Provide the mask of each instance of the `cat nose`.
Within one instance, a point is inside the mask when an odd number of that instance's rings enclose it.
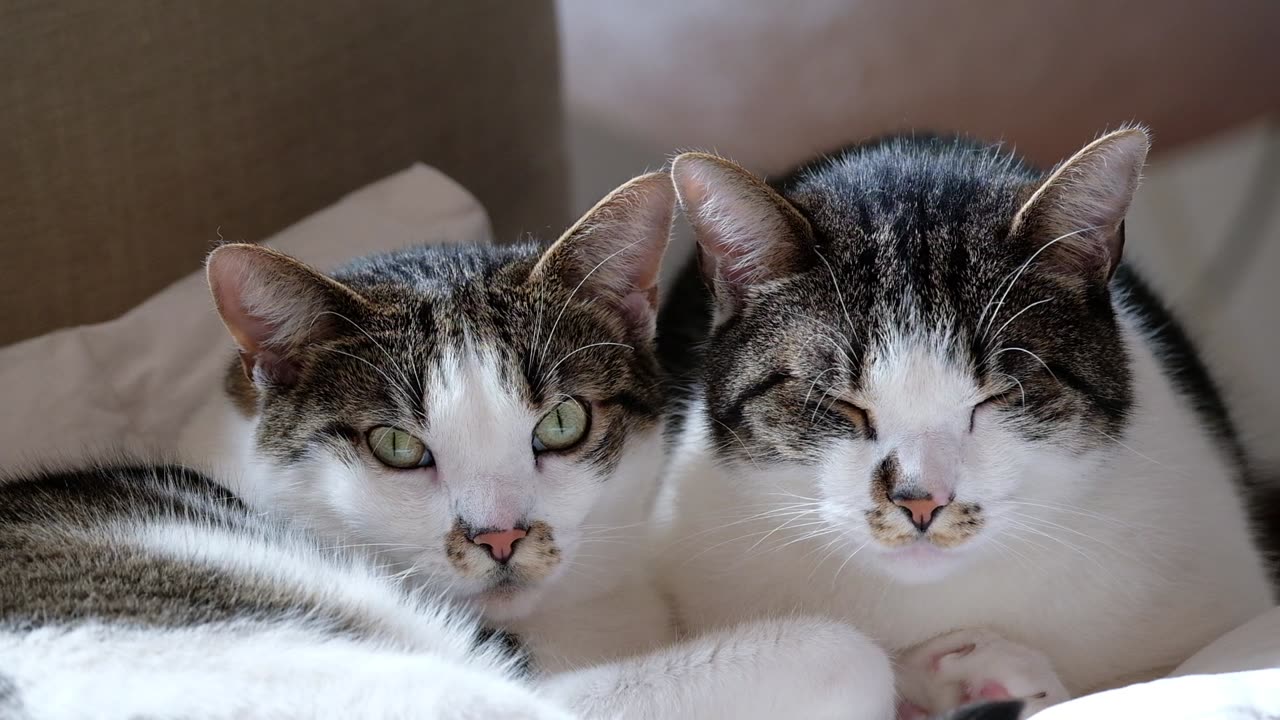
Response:
[[[508,562],[513,553],[516,542],[523,538],[527,535],[527,531],[519,528],[512,528],[507,530],[484,532],[471,536],[470,541],[475,544],[486,547],[494,560],[503,564]]]
[[[925,532],[942,509],[950,502],[951,498],[947,498],[936,495],[927,495],[916,493],[896,493],[890,498],[893,503],[901,508],[920,532]]]

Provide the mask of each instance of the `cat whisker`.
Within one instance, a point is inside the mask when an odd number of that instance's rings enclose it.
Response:
[[[801,500],[817,502],[820,502],[820,499],[801,495],[790,491],[784,491],[781,490],[773,492],[767,494],[772,495],[776,495],[795,498]]]
[[[802,407],[808,407],[808,403],[811,395],[819,379],[820,379],[827,373],[837,369],[834,365],[825,369],[820,372],[814,377],[802,403]]]
[[[1026,393],[1022,382],[1016,377],[1010,374],[1002,372],[997,372],[996,374],[1006,377],[1016,383],[1019,388],[1021,395],[1021,403],[1024,411],[1026,407]]]
[[[795,544],[812,540],[826,535],[835,534],[839,535],[841,530],[831,527],[825,520],[823,522],[814,524],[823,525],[822,529],[811,531],[808,533],[789,540],[769,550],[769,552],[777,551]],[[839,536],[832,541],[837,543],[840,539]],[[795,526],[798,528],[803,526]]]
[[[838,582],[840,576],[844,569],[848,564],[859,552],[870,544],[871,540],[867,540],[848,555],[844,561],[839,567],[832,580],[832,589],[834,590]]]
[[[737,536],[703,548],[698,552],[684,560],[682,565],[687,564],[697,559],[707,553],[729,544],[741,542],[754,538],[762,534],[774,532],[772,529],[764,529]]]
[[[1013,351],[1025,353],[1037,361],[1056,381],[1061,382],[1056,375],[1045,361],[1032,351],[1019,347],[1005,347],[995,352],[988,356],[988,360],[993,360],[1003,353]]]
[[[1185,478],[1189,476],[1145,454],[1126,444],[1117,438],[1097,428],[1091,428],[1096,432],[1117,445],[1138,457],[1169,472]]]
[[[1015,550],[1008,545],[993,538],[988,540],[998,549],[1010,554],[1023,563],[1026,567],[1033,568],[1037,567],[1031,559],[1024,554]]]
[[[568,307],[578,292],[590,278],[593,274],[611,260],[639,244],[644,240],[635,240],[610,254],[603,259],[588,271],[569,294],[556,317],[549,332],[539,356],[539,368],[542,360],[545,356],[558,325]]]
[[[996,341],[1008,326],[1024,313],[1033,308],[1052,301],[1050,297],[1029,304],[1006,321],[995,334],[986,339],[988,343],[992,343]]]
[[[787,520],[755,541],[745,552],[749,553],[754,550],[778,532],[788,528],[796,521],[808,515],[810,513],[805,513]],[[814,525],[825,524],[825,521],[819,520],[808,524],[804,524],[795,527],[806,527],[810,525]]]
[[[376,372],[387,382],[389,388],[393,388],[403,393],[407,394],[405,388],[390,376],[380,367],[366,359],[345,351],[338,348],[321,346],[322,350],[335,353],[363,363]]]
[[[800,516],[812,513],[812,510],[791,510],[793,511],[772,512],[762,513],[705,529],[681,538],[680,543],[686,543],[705,535],[717,532],[724,529],[745,523],[762,520],[793,516]]]
[[[756,461],[754,456],[746,445],[732,428],[717,418],[712,417],[711,419],[723,427],[737,440],[739,444],[747,454],[753,465],[754,465],[758,471],[760,467]]]
[[[822,408],[823,404],[829,396],[831,398],[831,391],[836,388],[833,386],[828,386],[816,405],[810,419],[810,423],[813,424],[817,422],[817,416],[818,410]],[[834,402],[839,398],[835,398]]]
[[[837,553],[840,549],[842,541],[845,539],[843,533],[837,531],[837,535],[825,545],[814,549],[804,555],[801,559],[820,554],[805,582],[812,582],[813,578],[826,562]]]
[[[421,400],[412,397],[412,384],[403,369],[382,343],[381,343],[365,328],[346,315],[332,310],[325,310],[316,314],[312,321],[312,327],[322,316],[330,315],[345,321],[362,334],[379,350],[386,359],[389,368],[395,369],[400,378],[400,384],[395,387],[415,402]]]
[[[1017,520],[1009,519],[1009,522],[1022,530],[1044,538],[1059,544],[1084,558],[1103,571],[1107,571],[1107,567],[1095,557],[1080,547],[1060,537],[1036,528],[1028,524]]]
[[[998,304],[1002,307],[1009,293],[1026,270],[1043,252],[1057,243],[1083,233],[1098,229],[1098,225],[1078,229],[1055,238],[1039,248],[1025,261],[1005,288]],[[983,334],[987,331],[998,313],[992,313],[985,326],[982,330]]]
[[[1143,530],[1158,529],[1158,525],[1142,525],[1124,522],[1112,517],[1094,512],[1086,511],[1071,506],[1049,503],[1039,503],[1020,500],[1005,500],[1001,502],[1008,504],[1041,508],[1095,519],[1110,523],[1118,527]]]
[[[848,325],[850,334],[856,339],[857,332],[850,315],[842,292],[838,281],[831,265],[824,255],[815,248],[813,252],[821,259],[828,270],[832,283],[833,288],[837,295],[841,307]]]
[[[634,351],[634,347],[626,344],[614,342],[596,342],[580,347],[568,353],[559,359],[551,368],[540,375],[545,378],[553,375],[555,371],[564,361],[580,352],[597,347],[619,347],[630,351]]]

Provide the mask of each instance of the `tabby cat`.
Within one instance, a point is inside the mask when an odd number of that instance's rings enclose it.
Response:
[[[685,624],[696,631],[794,610],[849,621],[920,674],[899,679],[906,714],[946,709],[974,697],[1025,696],[1028,713],[1075,694],[1168,670],[1221,634],[1262,612],[1276,601],[1246,514],[1246,462],[1222,400],[1181,328],[1122,258],[1125,218],[1150,146],[1145,130],[1128,127],[1099,138],[1046,174],[1001,149],[951,137],[897,137],[857,146],[810,163],[771,186],[726,160],[697,152],[676,157],[672,172],[679,199],[697,234],[701,270],[714,299],[697,345],[689,340],[688,321],[699,317],[696,295],[685,293],[663,315],[666,352],[692,370],[693,393],[679,442],[666,516],[671,540],[664,574]]]

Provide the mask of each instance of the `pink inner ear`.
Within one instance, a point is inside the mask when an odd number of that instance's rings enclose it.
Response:
[[[713,252],[709,254],[711,269],[714,273],[713,277],[717,277],[726,282],[733,285],[740,285],[749,284],[760,271],[745,261],[749,253],[739,250],[734,246],[728,246],[718,243]]]
[[[222,317],[237,344],[245,352],[252,356],[262,351],[265,346],[269,345],[278,328],[265,320],[246,311],[237,295],[222,304]]]
[[[645,290],[630,292],[623,297],[620,307],[626,320],[636,334],[647,339],[652,338],[656,330],[656,316],[657,290],[656,286]]]

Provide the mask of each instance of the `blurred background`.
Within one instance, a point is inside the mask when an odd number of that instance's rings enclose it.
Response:
[[[1280,465],[1280,385],[1270,376],[1280,349],[1280,211],[1280,3],[1273,0],[1077,1],[766,0],[371,0],[188,0],[0,0],[0,345],[64,327],[110,319],[197,267],[214,241],[262,239],[349,192],[418,161],[438,167],[472,192],[488,209],[499,242],[528,233],[549,237],[611,188],[634,174],[659,167],[678,149],[714,149],[764,174],[780,173],[818,153],[885,132],[915,129],[962,132],[1008,144],[1047,167],[1106,129],[1133,120],[1149,125],[1157,139],[1153,162],[1128,223],[1128,250],[1187,322],[1225,386],[1258,454]],[[688,245],[675,247],[672,269],[684,261]]]

